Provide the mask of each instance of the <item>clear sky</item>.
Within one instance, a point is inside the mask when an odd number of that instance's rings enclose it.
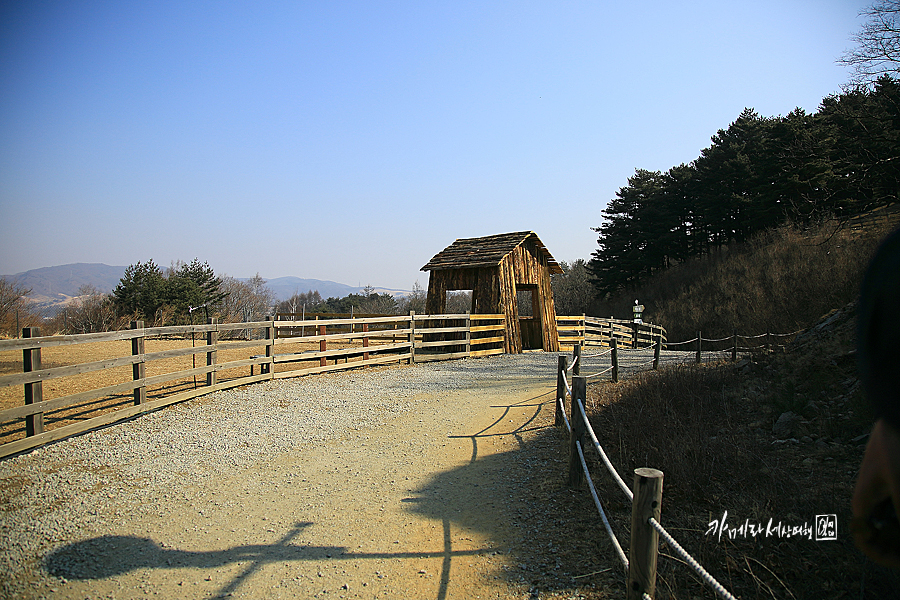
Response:
[[[865,2],[843,0],[508,2],[320,2],[56,1],[0,3],[0,275],[80,261],[122,265],[152,259],[165,268],[172,260],[201,258],[222,275],[294,276],[403,289],[428,282],[420,267],[455,239],[533,229],[559,261],[591,257],[604,207],[637,168],[664,170],[692,159],[747,106],[768,117],[801,108],[811,112],[850,77],[835,61],[851,45]]]

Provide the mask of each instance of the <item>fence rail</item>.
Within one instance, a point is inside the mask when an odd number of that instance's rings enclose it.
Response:
[[[626,599],[652,600],[655,592],[659,537],[663,538],[675,551],[722,599],[735,600],[733,596],[660,525],[663,472],[648,467],[635,469],[633,487],[629,488],[609,459],[591,425],[585,409],[587,378],[578,374],[582,358],[581,347],[576,344],[571,366],[566,355],[560,355],[557,369],[556,426],[565,426],[569,436],[569,457],[568,480],[571,487],[578,488],[586,483],[617,557],[621,562],[627,578]],[[632,506],[629,553],[627,557],[614,531],[594,485],[585,451],[585,445],[590,440],[601,464],[608,471]],[[615,357],[616,342],[613,338],[612,348]],[[662,343],[659,339],[655,346],[657,350]],[[571,371],[571,385],[568,379]],[[658,355],[654,367],[658,365]]]
[[[211,318],[207,324],[149,328],[143,327],[143,322],[132,322],[132,329],[94,334],[40,336],[38,328],[24,328],[22,339],[0,340],[0,354],[7,365],[15,361],[14,352],[22,351],[22,372],[0,375],[0,387],[6,406],[17,404],[0,411],[0,439],[11,440],[0,444],[0,458],[218,390],[269,380],[378,365],[489,356],[503,353],[505,324],[504,315],[417,315],[348,317],[340,315],[299,318],[284,314],[263,321],[222,324]],[[74,364],[42,366],[42,351],[80,344],[100,344],[111,357]],[[45,384],[69,381],[82,376],[92,378],[74,393],[59,392],[55,397],[44,399]],[[158,341],[166,336],[182,336],[180,344],[191,340],[191,346],[146,352],[146,341]],[[251,339],[243,340],[222,339],[244,330]],[[106,347],[107,343],[131,341],[131,351],[128,355],[126,346]],[[16,403],[12,387],[23,390]],[[147,375],[148,366],[159,372]],[[130,377],[122,372],[131,366]]]
[[[660,337],[665,344],[667,337],[667,332],[662,326],[645,323],[636,323],[632,321],[600,318],[582,315],[578,316],[556,316],[561,351],[571,351],[576,344],[583,346],[608,347],[615,341],[620,348],[625,347],[637,348],[650,346]]]

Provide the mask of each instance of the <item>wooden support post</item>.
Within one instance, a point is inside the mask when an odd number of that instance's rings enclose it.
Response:
[[[273,362],[274,359],[274,340],[276,335],[276,331],[274,325],[274,316],[269,315],[264,318],[268,323],[265,329],[265,339],[267,343],[265,347],[265,354],[266,358]],[[273,363],[269,362],[262,365],[260,370],[261,374],[271,374],[273,371]]]
[[[658,553],[658,532],[648,523],[651,516],[659,522],[661,511],[661,500],[663,481],[663,472],[650,468],[639,468],[634,470],[634,497],[632,505],[631,540],[629,555],[629,563],[626,598],[630,600],[642,599],[644,593],[653,598],[655,591],[656,572]]]
[[[732,362],[736,362],[737,358],[738,336],[736,330],[734,330],[733,335],[732,358]]]
[[[470,311],[466,311],[465,328],[466,326],[465,337],[465,351],[468,356],[471,352],[471,322]]]
[[[327,343],[324,339],[319,342],[319,349],[323,352],[327,350]],[[326,336],[326,325],[323,324],[319,326],[319,335]],[[327,365],[327,361],[326,357],[320,357],[320,366],[324,367]]]
[[[416,315],[415,311],[410,311],[410,325],[409,327],[410,331],[409,335],[410,351],[410,364],[415,364],[415,315]]]
[[[23,372],[29,372],[41,370],[41,348],[35,348],[23,349]],[[24,384],[24,401],[26,405],[43,402],[42,381]],[[26,436],[33,436],[44,432],[43,412],[26,416]],[[22,330],[22,338],[40,337],[40,327],[26,327]]]
[[[662,339],[661,335],[657,337],[654,347],[653,369],[658,371],[659,364]]]
[[[578,407],[579,403],[584,404],[586,395],[586,377],[576,376],[572,380],[571,416],[570,421],[572,428],[570,436],[569,463],[568,483],[571,488],[578,488],[584,482],[584,474],[576,446],[576,442],[582,442],[582,449],[586,430],[586,425],[582,419],[581,412]]]
[[[563,414],[565,397],[567,393],[564,379],[566,370],[568,369],[568,358],[564,355],[560,355],[558,358],[558,370],[556,396],[555,425],[559,426],[564,423]],[[559,400],[563,399],[563,406],[560,406]]]
[[[142,356],[145,352],[145,336],[132,338],[131,342],[132,356]],[[133,381],[139,381],[145,379],[146,375],[146,366],[142,358],[140,362],[133,364]],[[139,405],[147,402],[146,391],[146,387],[143,385],[133,390],[134,405]],[[130,321],[130,329],[144,329],[144,320]]]
[[[696,364],[700,364],[702,359],[701,355],[702,349],[702,332],[698,330],[697,335],[696,360]]]
[[[638,347],[639,324],[635,322],[632,322],[632,348],[635,349]]]
[[[368,334],[369,328],[368,323],[364,323],[362,330],[364,335],[363,338],[363,347],[369,347],[369,339]],[[364,351],[363,357],[365,361],[369,360],[369,353]]]
[[[610,342],[611,344],[611,351],[612,373],[612,381],[617,384],[618,381],[618,354],[617,350],[618,346],[616,338],[612,338]]]
[[[580,343],[576,342],[573,351],[573,364],[574,364],[572,372],[574,377],[580,375],[581,368],[582,346]]]
[[[207,356],[207,366],[215,366],[217,361],[217,353],[216,349],[217,345],[217,338],[218,336],[217,327],[211,331],[207,332],[207,343],[208,347]],[[217,382],[217,375],[215,369],[207,373],[207,386],[214,386]],[[207,325],[217,325],[217,317],[207,317]]]

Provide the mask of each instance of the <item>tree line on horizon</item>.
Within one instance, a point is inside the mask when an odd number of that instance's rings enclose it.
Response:
[[[598,247],[588,265],[597,294],[601,298],[646,280],[649,276],[695,256],[711,253],[730,243],[746,241],[759,232],[787,223],[805,226],[833,217],[847,217],[896,202],[900,191],[900,82],[884,74],[870,87],[861,86],[824,99],[817,112],[810,114],[799,108],[785,116],[764,117],[747,108],[725,129],[719,130],[697,159],[662,172],[638,169],[602,212],[606,222],[594,229],[598,234]]]
[[[196,258],[190,262],[177,261],[164,270],[152,260],[130,264],[111,293],[104,293],[90,285],[82,286],[72,301],[52,315],[43,315],[27,299],[30,290],[12,280],[0,277],[0,333],[16,337],[23,327],[40,326],[44,335],[59,333],[90,333],[126,328],[130,321],[143,321],[147,327],[205,323],[208,317],[215,317],[221,322],[244,322],[259,321],[275,313],[408,314],[411,310],[424,314],[425,292],[417,281],[406,297],[396,298],[386,293],[376,293],[371,286],[343,297],[322,298],[318,291],[298,292],[280,303],[259,273],[245,282],[226,275],[217,275],[208,263]],[[457,304],[465,304],[465,299],[454,297]]]

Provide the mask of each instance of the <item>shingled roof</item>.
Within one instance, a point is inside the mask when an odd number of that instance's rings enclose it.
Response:
[[[525,231],[474,238],[458,239],[445,249],[434,256],[426,265],[421,268],[422,271],[481,267],[493,267],[499,265],[503,258],[523,243],[530,240],[547,259],[551,274],[558,274],[563,272],[561,268],[538,237],[533,231]]]

